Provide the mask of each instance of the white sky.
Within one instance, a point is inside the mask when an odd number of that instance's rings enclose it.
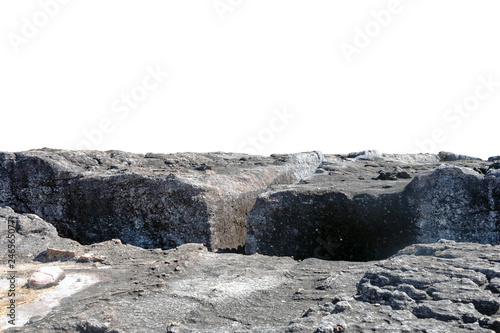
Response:
[[[320,150],[326,153],[344,153],[366,149],[395,153],[444,150],[486,158],[500,153],[499,139],[500,99],[500,2],[448,0],[353,1],[313,0],[207,0],[203,1],[129,0],[23,0],[0,1],[0,151],[16,151],[45,147],[69,149],[88,148],[104,150],[115,149],[136,152],[221,151],[265,154]],[[155,81],[150,72],[161,72]]]

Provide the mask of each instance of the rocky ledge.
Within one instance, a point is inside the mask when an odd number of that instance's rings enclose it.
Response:
[[[311,173],[321,164],[323,156],[317,152],[266,157],[224,153],[134,154],[117,151],[68,151],[48,149],[42,149],[18,153],[0,153],[0,205],[9,205],[19,212],[35,213],[55,225],[60,234],[86,244],[118,238],[127,243],[148,248],[171,248],[187,242],[205,243],[209,249],[236,249],[244,246],[246,231],[246,214],[253,207],[257,195],[265,191],[271,184],[294,184]]]
[[[86,244],[116,239],[139,247],[170,249],[185,243],[204,243],[210,251],[224,249],[242,252],[294,257],[300,259],[311,257],[339,260],[370,260],[386,258],[409,244],[434,242],[442,238],[451,240],[499,244],[500,164],[494,157],[487,161],[450,153],[409,155],[381,154],[376,151],[366,151],[344,155],[324,155],[319,152],[313,152],[265,157],[226,153],[133,154],[117,151],[70,151],[42,149],[16,153],[0,153],[0,206],[8,205],[19,213],[34,213],[54,225],[61,236]]]
[[[9,295],[0,297],[0,328],[7,332],[319,332],[500,332],[500,212],[500,160],[494,156],[487,161],[449,153],[408,155],[386,154],[370,151],[340,155],[325,155],[315,152],[265,157],[225,153],[133,154],[116,151],[68,151],[45,149],[16,153],[0,153],[0,235],[3,250],[0,254],[2,265],[8,261],[7,233],[15,227],[16,251],[16,325],[9,324]],[[2,279],[2,290],[12,288],[8,279]]]
[[[259,196],[247,219],[246,252],[290,256],[297,258],[313,257],[340,260],[372,260],[386,258],[406,246],[416,243],[430,243],[443,239],[493,244],[499,244],[500,208],[500,163],[475,159],[466,156],[443,153],[439,155],[385,155],[362,152],[348,157],[340,155],[325,155],[324,161],[314,174],[293,185],[274,185]]]

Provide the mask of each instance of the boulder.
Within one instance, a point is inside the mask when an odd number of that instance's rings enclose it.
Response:
[[[33,273],[28,280],[28,284],[30,288],[38,289],[47,288],[51,287],[57,284],[66,277],[65,272],[60,268],[56,266],[47,266],[39,268],[35,273]]]

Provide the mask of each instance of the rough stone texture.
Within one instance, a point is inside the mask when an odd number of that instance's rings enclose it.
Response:
[[[16,263],[23,263],[30,262],[38,257],[40,253],[48,248],[54,248],[59,247],[77,252],[81,246],[75,241],[68,239],[59,237],[55,227],[41,219],[39,216],[32,214],[16,214],[13,209],[9,207],[0,207],[0,222],[1,228],[0,233],[2,248],[7,250],[7,224],[9,220],[11,225],[15,225],[15,244]],[[7,265],[8,255],[6,250],[0,252],[0,265]]]
[[[338,298],[331,304],[326,304],[310,309],[301,317],[293,321],[288,328],[288,332],[332,332],[331,327],[341,325],[346,332],[463,332],[470,331],[485,332],[500,331],[499,319],[500,297],[495,286],[500,272],[500,247],[473,243],[458,243],[443,240],[437,243],[413,245],[404,249],[390,259],[374,263],[357,284],[357,294],[347,298]]]
[[[417,242],[432,242],[441,238],[452,239],[458,241],[466,241],[495,244],[499,243],[498,227],[500,226],[500,179],[494,175],[493,169],[483,175],[469,168],[449,167],[440,167],[430,174],[416,177],[407,187],[404,194],[411,201],[409,209],[414,217],[412,221],[419,230]]]
[[[498,233],[500,195],[499,162],[488,162],[452,153],[406,155],[402,154],[382,154],[373,150],[341,155],[323,155],[317,152],[266,157],[237,154],[215,153],[151,154],[141,155],[115,151],[68,151],[43,149],[19,153],[0,153],[0,205],[10,205],[19,212],[35,213],[55,225],[60,234],[85,244],[113,239],[147,248],[171,248],[187,242],[205,243],[209,249],[241,249],[246,245],[246,252],[288,256],[351,260],[368,260],[386,258],[405,246],[418,242],[433,242],[441,238],[496,244],[500,241]]]
[[[45,149],[14,154],[6,153],[0,155],[0,245],[7,250],[8,222],[16,229],[17,327],[7,325],[7,295],[0,295],[0,329],[9,332],[93,332],[112,333],[135,332],[336,332],[500,332],[500,246],[479,243],[498,244],[500,164],[495,159],[487,162],[461,156],[423,154],[415,155],[384,154],[374,151],[322,156],[321,152],[265,157],[221,153],[201,154],[141,155],[118,152],[73,152]],[[39,268],[57,266],[66,272],[66,278],[51,288],[38,289],[28,288],[28,278]],[[245,218],[248,226],[246,250],[252,255],[207,251],[242,246],[245,235]],[[0,279],[1,290],[8,290],[9,280]],[[0,261],[7,263],[8,251],[0,251]],[[88,244],[84,245],[58,235],[73,237]],[[386,260],[363,262],[355,261],[390,257]],[[324,260],[320,258],[355,260],[350,262]]]
[[[146,249],[124,244],[117,240],[77,247],[82,252],[104,260],[83,262],[73,255],[58,261],[46,262],[44,241],[61,250],[74,251],[74,242],[69,243],[52,232],[44,234],[38,231],[54,228],[40,219],[33,220],[4,208],[3,214],[37,227],[25,226],[23,235],[16,233],[19,238],[30,237],[34,245],[30,250],[43,252],[30,260],[24,258],[18,266],[18,326],[12,327],[6,323],[4,309],[5,295],[0,296],[0,329],[8,333],[19,332],[79,332],[123,333],[128,332],[204,332],[216,333],[231,332],[333,332],[340,327],[345,332],[500,332],[500,296],[498,289],[500,278],[500,246],[446,241],[430,244],[415,244],[400,251],[394,256],[384,261],[362,262],[328,261],[313,258],[300,261],[287,257],[208,252],[204,244],[185,244],[172,250]],[[47,289],[25,289],[22,278],[41,268],[54,265],[63,268],[67,275],[60,285]],[[0,220],[0,236],[4,243],[7,218]],[[78,292],[67,294],[61,292],[77,288]]]
[[[322,161],[323,155],[317,152],[267,157],[221,153],[147,154],[143,155],[114,151],[103,152],[93,151],[68,151],[48,149],[43,149],[17,153],[0,153],[0,205],[9,205],[19,212],[35,213],[55,225],[60,234],[86,244],[118,238],[127,243],[150,248],[171,248],[186,242],[203,242],[211,249],[229,248],[234,249],[244,246],[246,215],[254,204],[256,196],[272,184],[286,184],[295,183],[314,171]]]
[[[367,153],[354,153],[347,156],[337,155],[326,155],[325,160],[312,176],[294,185],[277,185],[259,196],[255,205],[248,215],[247,224],[246,253],[293,256],[297,258],[314,257],[341,260],[370,260],[386,258],[405,246],[415,243],[429,243],[444,238],[453,240],[495,244],[499,244],[500,171],[493,163],[464,157],[442,162],[434,155],[394,155]]]

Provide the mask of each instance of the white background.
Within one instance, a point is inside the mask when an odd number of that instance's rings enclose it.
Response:
[[[390,14],[391,1],[261,0],[174,1],[158,0],[73,0],[63,4],[55,0],[17,1],[0,1],[0,151],[16,151],[45,147],[69,149],[88,148],[104,150],[117,149],[135,152],[222,151],[242,151],[263,154],[320,150],[326,153],[341,153],[369,149],[392,153],[445,150],[484,158],[500,154],[499,137],[500,86],[477,104],[467,117],[453,113],[454,121],[443,119],[446,110],[467,100],[472,101],[481,84],[480,76],[500,83],[500,5],[499,1],[421,0],[401,0],[394,13]],[[140,86],[148,74],[147,69],[160,68],[170,75],[128,114],[114,112],[113,103]],[[284,124],[274,114],[286,110],[295,116]],[[358,38],[357,52],[347,58],[341,45],[355,46]],[[368,42],[359,44],[359,31],[371,28]],[[388,13],[390,17],[378,22],[373,13]],[[27,26],[35,23],[35,33]],[[99,127],[104,120],[106,133]]]

